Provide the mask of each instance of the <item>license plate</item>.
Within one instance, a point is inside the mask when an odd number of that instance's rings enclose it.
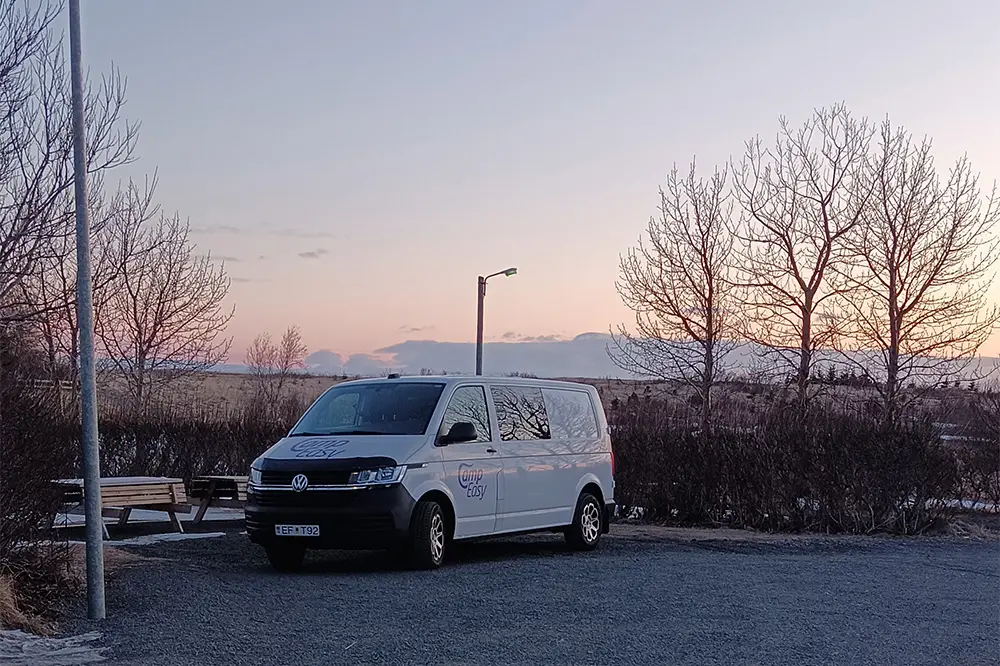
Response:
[[[296,537],[318,537],[320,533],[319,525],[275,525],[275,532],[276,536]]]

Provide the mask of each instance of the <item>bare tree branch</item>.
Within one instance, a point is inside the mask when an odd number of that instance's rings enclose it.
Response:
[[[845,354],[874,383],[882,400],[885,420],[895,423],[907,400],[902,388],[911,384],[930,386],[961,372],[1000,323],[1000,309],[986,303],[1000,249],[1000,203],[995,186],[984,199],[967,158],[959,159],[942,180],[933,161],[930,139],[918,142],[907,132],[885,121],[881,128],[879,148],[871,160],[869,171],[874,195],[864,210],[862,222],[846,237],[853,262],[840,267],[851,288],[850,308],[846,317],[847,330],[839,343]]]
[[[55,378],[68,378],[75,381],[78,355],[76,297],[76,235],[69,230],[46,239],[44,249],[31,276],[26,282],[26,300],[35,303],[40,315],[34,321],[47,352],[49,373]],[[107,314],[105,305],[110,296],[110,289],[128,263],[137,260],[136,253],[144,249],[139,247],[137,240],[144,225],[156,216],[160,208],[152,201],[156,182],[155,177],[142,186],[130,181],[125,188],[107,200],[100,189],[91,193],[92,232],[91,237],[93,299],[96,318],[101,319]],[[66,206],[73,206],[68,196]]]
[[[810,398],[810,380],[817,360],[816,351],[829,345],[836,333],[839,301],[845,291],[832,268],[845,260],[844,238],[859,224],[873,186],[863,175],[872,129],[866,120],[855,120],[843,105],[817,111],[800,129],[792,131],[784,117],[780,121],[780,130],[774,149],[764,149],[759,138],[748,142],[735,187],[745,215],[737,235],[740,241],[734,249],[742,304],[741,331],[743,337],[770,351],[794,379],[800,404],[804,407]]]
[[[152,387],[211,367],[226,359],[232,338],[219,339],[235,311],[224,307],[230,283],[224,265],[216,266],[210,256],[196,256],[188,237],[190,227],[176,215],[169,218],[163,216],[154,224],[147,224],[131,241],[135,246],[123,251],[129,257],[108,287],[108,297],[103,305],[102,317],[97,320],[97,333],[107,357],[124,377],[135,409],[147,407]]]
[[[62,41],[53,31],[52,22],[59,14],[60,6],[53,3],[24,3],[13,0],[0,1],[0,177],[0,302],[12,312],[28,315],[39,305],[26,297],[32,292],[24,282],[37,272],[37,262],[46,258],[53,244],[72,232],[72,135],[69,80]],[[126,82],[115,70],[96,88],[88,85],[85,91],[85,118],[88,152],[88,167],[95,192],[100,190],[102,173],[131,161],[139,125],[124,120],[121,114],[125,99]]]
[[[729,277],[733,238],[729,232],[732,207],[729,197],[726,169],[716,171],[709,180],[698,179],[693,161],[688,175],[681,179],[675,166],[668,177],[665,190],[661,189],[660,217],[649,220],[646,240],[640,239],[638,246],[621,259],[618,291],[624,303],[635,312],[635,331],[631,332],[621,326],[609,354],[618,366],[636,374],[683,381],[693,387],[701,400],[701,426],[706,433],[711,425],[713,388],[724,373],[723,361],[734,346],[729,319],[733,312]]]
[[[298,327],[290,326],[285,332],[279,342],[275,344],[268,333],[258,335],[251,343],[246,352],[245,362],[250,372],[254,392],[260,404],[271,407],[278,406],[282,391],[296,368],[305,368],[305,358],[309,351],[302,341],[301,333]]]

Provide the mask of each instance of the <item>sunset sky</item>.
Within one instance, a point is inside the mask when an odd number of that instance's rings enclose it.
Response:
[[[844,100],[856,115],[890,119],[934,140],[941,169],[966,151],[987,190],[1000,175],[1000,39],[1000,2],[859,1],[835,3],[611,1],[407,2],[131,0],[83,3],[84,59],[95,75],[114,62],[129,79],[128,114],[142,122],[138,161],[127,174],[159,173],[158,201],[190,220],[199,247],[227,260],[237,312],[232,324],[235,363],[254,334],[300,325],[309,349],[362,354],[410,340],[474,341],[476,275],[517,266],[518,276],[491,280],[487,309],[487,338],[508,340],[602,332],[629,318],[615,290],[619,255],[633,244],[657,206],[657,189],[674,163],[684,167],[694,155],[706,170],[741,154],[745,139],[774,136],[781,113],[798,125],[815,108]],[[995,336],[983,353],[1000,355],[1000,337]]]

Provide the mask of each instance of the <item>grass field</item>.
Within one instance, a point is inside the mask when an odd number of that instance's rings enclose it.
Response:
[[[231,373],[204,372],[172,381],[157,393],[157,404],[181,407],[192,407],[227,410],[241,404],[253,391],[253,379],[250,375]],[[670,393],[673,389],[662,384],[611,379],[572,379],[597,386],[604,402],[609,404],[615,397],[625,401],[634,390],[641,395],[648,389],[650,394],[658,396]],[[282,391],[284,397],[297,397],[308,404],[330,387],[346,380],[342,377],[307,375],[296,375],[289,379]],[[127,400],[127,393],[119,378],[109,375],[101,378],[99,385],[102,402],[111,404],[118,400]]]
[[[154,403],[179,409],[225,413],[244,404],[254,389],[252,376],[244,374],[211,372],[204,372],[178,379],[156,389]],[[641,398],[650,398],[680,410],[697,407],[698,402],[694,390],[677,382],[625,380],[621,379],[565,378],[572,381],[590,384],[597,388],[606,409],[610,408],[615,400],[626,401],[634,392]],[[738,383],[726,383],[716,387],[714,399],[717,404],[725,403],[727,416],[734,419],[753,415],[766,410],[781,396],[782,388],[776,385]],[[307,405],[328,388],[346,380],[342,377],[309,375],[295,375],[287,381],[281,393],[285,397],[295,397]],[[966,402],[970,394],[962,388],[929,391],[916,402],[923,411],[937,415],[952,411]],[[869,388],[817,385],[823,400],[846,406],[861,407],[877,398],[875,391]],[[101,378],[99,388],[101,403],[112,406],[117,401],[128,401],[127,394],[119,378],[109,375]]]

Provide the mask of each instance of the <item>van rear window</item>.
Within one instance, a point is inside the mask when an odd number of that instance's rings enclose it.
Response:
[[[418,382],[390,382],[384,382],[337,386],[324,393],[310,408],[293,429],[289,436],[352,434],[367,435],[420,435],[425,434],[444,387],[444,383]]]
[[[592,439],[598,437],[599,431],[594,408],[589,394],[583,391],[546,388],[542,391],[549,418],[552,438],[557,440],[568,439]]]

